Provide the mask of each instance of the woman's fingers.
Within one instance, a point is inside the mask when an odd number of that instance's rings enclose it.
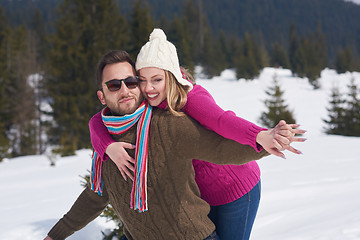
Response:
[[[281,143],[280,143],[275,139],[272,140],[273,146],[270,148],[275,149],[279,151],[281,151],[285,150],[285,149]]]
[[[308,139],[307,138],[297,137],[293,137],[289,140],[292,142],[304,142]]]
[[[275,136],[274,137],[277,142],[282,146],[290,144],[291,142],[289,138],[279,134],[275,134]]]
[[[289,148],[286,149],[296,154],[302,154],[302,152],[300,150],[296,149],[289,145],[288,144]]]
[[[275,148],[270,148],[272,149],[267,149],[267,150],[269,153],[282,158],[285,159],[286,159],[284,154],[282,152]]]
[[[127,181],[126,173],[120,168],[119,169],[119,170],[124,180]]]
[[[126,175],[127,176],[132,180],[133,180],[133,174],[129,170],[134,171],[134,167],[130,164],[128,165],[124,164],[126,165],[120,165],[122,166],[117,165],[124,179],[124,180],[128,180],[127,179]]]

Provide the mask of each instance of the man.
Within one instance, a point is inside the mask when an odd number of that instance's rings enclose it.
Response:
[[[113,135],[115,140],[135,144],[139,148],[147,152],[144,165],[145,173],[140,169],[138,173],[143,182],[135,178],[133,182],[124,180],[113,161],[104,161],[100,166],[101,181],[93,186],[93,191],[88,187],[83,191],[70,210],[50,231],[46,239],[64,239],[97,217],[104,209],[110,203],[121,220],[124,224],[125,234],[128,239],[217,239],[214,225],[208,217],[209,207],[207,203],[200,198],[200,194],[194,178],[194,171],[192,165],[192,159],[200,159],[219,164],[241,164],[255,160],[267,155],[265,151],[258,153],[251,147],[224,138],[211,131],[205,129],[186,116],[177,117],[166,111],[159,109],[153,109],[149,131],[147,135],[149,141],[143,146],[139,141],[139,131],[136,126],[144,123],[140,121],[120,135]],[[99,85],[98,97],[102,104],[107,105],[107,111],[103,111],[103,118],[115,119],[119,116],[134,114],[144,105],[140,90],[134,83],[135,70],[133,62],[125,51],[112,51],[104,56],[99,64],[97,74]],[[129,149],[129,154],[133,156],[138,152]],[[138,195],[142,197],[137,203]],[[141,184],[138,190],[136,183]],[[146,208],[141,208],[144,203]]]

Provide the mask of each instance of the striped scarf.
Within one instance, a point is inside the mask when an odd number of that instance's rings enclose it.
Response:
[[[138,122],[135,155],[135,164],[134,179],[131,194],[130,208],[143,212],[148,210],[147,201],[147,164],[148,142],[148,135],[152,109],[151,105],[144,101],[133,114],[122,116],[106,116],[111,111],[107,107],[102,110],[102,119],[110,134],[118,135],[125,132]],[[102,160],[98,153],[94,150],[92,158],[91,183],[92,190],[102,196],[102,190],[103,184],[101,178],[101,174]]]

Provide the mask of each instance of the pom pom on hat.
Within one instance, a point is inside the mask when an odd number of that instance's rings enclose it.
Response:
[[[159,39],[161,41],[166,41],[167,39],[167,38],[163,30],[155,28],[152,33],[151,33],[149,37],[149,41],[151,41],[155,39]]]
[[[163,30],[155,28],[149,37],[149,41],[142,47],[137,57],[136,64],[136,71],[146,67],[154,67],[170,71],[175,77],[177,81],[181,84],[190,88],[189,91],[193,87],[191,83],[185,79],[182,78],[182,74],[180,68],[179,61],[177,53],[176,48],[171,42],[167,41],[167,38]]]

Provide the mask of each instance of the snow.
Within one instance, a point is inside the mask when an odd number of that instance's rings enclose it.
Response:
[[[304,153],[299,156],[286,151],[286,160],[272,156],[258,161],[262,172],[262,197],[257,217],[253,228],[251,240],[271,240],[275,239],[288,240],[349,240],[360,239],[360,210],[359,206],[360,190],[359,160],[360,150],[360,137],[329,136],[323,133],[324,124],[322,120],[328,116],[326,110],[332,86],[339,86],[344,93],[352,77],[360,84],[360,73],[337,74],[331,69],[323,69],[320,81],[320,89],[314,91],[307,80],[293,77],[289,70],[283,69],[265,68],[257,80],[247,81],[243,79],[237,80],[232,70],[226,70],[218,77],[208,80],[201,78],[196,80],[211,93],[219,105],[226,109],[232,110],[242,117],[256,123],[265,106],[262,101],[267,98],[265,92],[271,84],[273,77],[276,75],[282,88],[285,92],[284,97],[301,128],[309,131],[304,135],[308,140],[304,143],[293,144]],[[56,158],[56,166],[50,166],[49,155],[19,157],[3,161],[0,165],[0,240],[28,240],[44,238],[51,227],[66,213],[82,190],[81,182],[91,165],[91,150],[78,150],[75,156]],[[101,239],[101,232],[112,227],[112,223],[107,223],[104,218],[99,217],[83,229],[73,235],[68,239]]]
[[[16,158],[0,163],[0,191],[2,195],[0,202],[0,239],[4,240],[9,239],[43,239],[48,231],[69,209],[83,188],[80,184],[82,180],[81,176],[86,175],[91,163],[91,150],[79,150],[75,156],[59,158],[56,162],[56,167],[51,167],[49,159],[45,155],[39,156],[28,156]],[[100,230],[104,222],[100,219],[75,235],[68,239],[102,239]],[[91,238],[87,236],[91,234]]]

